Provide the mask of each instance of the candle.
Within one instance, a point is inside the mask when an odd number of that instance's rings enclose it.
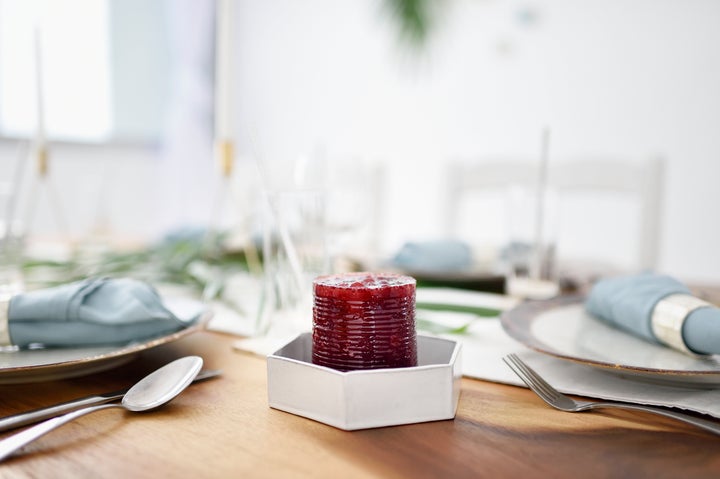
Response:
[[[34,33],[34,54],[36,77],[36,112],[37,116],[36,123],[36,152],[38,164],[38,174],[43,177],[47,172],[47,158],[45,128],[45,114],[44,87],[42,63],[42,38],[40,28],[36,27]]]
[[[416,281],[411,277],[393,274],[349,273],[319,277],[314,282],[312,363],[345,371],[349,370],[408,367],[417,366],[417,351],[415,325],[415,293]]]
[[[545,201],[546,191],[550,134],[550,130],[546,127],[543,131],[540,162],[536,192],[534,245],[530,276],[533,279],[540,279],[542,274],[542,267],[544,258],[546,251],[544,228],[546,208]]]
[[[215,98],[215,138],[217,142],[229,141],[231,134],[231,98],[230,85],[232,52],[231,47],[232,0],[218,0],[216,10],[216,75]]]
[[[34,54],[36,78],[36,106],[37,110],[36,139],[38,147],[42,147],[45,141],[44,108],[43,73],[42,72],[42,53],[41,34],[40,29],[36,26],[34,34]]]

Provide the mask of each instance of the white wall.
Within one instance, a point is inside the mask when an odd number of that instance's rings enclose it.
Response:
[[[277,159],[308,151],[320,142],[331,152],[350,152],[387,160],[394,182],[389,195],[387,230],[391,245],[404,238],[436,237],[443,162],[452,156],[511,155],[537,155],[541,128],[548,124],[552,130],[552,158],[586,154],[641,158],[658,153],[668,157],[667,197],[660,268],[694,280],[720,280],[720,256],[714,250],[720,239],[720,226],[713,216],[720,199],[720,33],[720,4],[710,0],[581,1],[551,0],[533,2],[473,1],[442,2],[447,7],[428,51],[418,60],[394,43],[394,32],[378,1],[286,0],[263,1],[240,1],[237,39],[238,137],[246,141],[248,130],[256,130],[264,156]]]
[[[321,144],[329,153],[354,154],[385,162],[391,181],[387,189],[383,244],[390,250],[405,240],[442,236],[439,225],[443,164],[450,158],[496,154],[537,156],[542,126],[552,127],[551,159],[582,154],[619,156],[634,159],[661,153],[669,162],[660,269],[690,280],[720,282],[720,255],[715,252],[720,236],[715,206],[720,203],[720,28],[720,4],[711,0],[643,0],[543,1],[449,0],[427,50],[417,57],[396,43],[396,31],[379,0],[241,0],[237,3],[235,92],[236,134],[240,154],[251,155],[250,132],[256,137],[257,149],[267,161],[280,162],[314,151]],[[73,166],[63,174],[69,188],[68,208],[73,208],[78,228],[87,228],[94,208],[80,192],[92,188],[104,167],[113,173],[115,225],[131,233],[153,235],[160,229],[159,217],[172,206],[162,205],[154,193],[169,177],[150,165],[158,153],[124,149],[58,152]],[[210,202],[216,185],[202,180],[184,199]],[[197,150],[197,161],[212,165],[207,144]]]

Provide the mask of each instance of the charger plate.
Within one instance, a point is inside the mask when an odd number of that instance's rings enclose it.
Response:
[[[587,313],[584,308],[584,296],[569,296],[543,301],[531,301],[523,303],[501,315],[501,323],[505,331],[512,337],[527,346],[542,353],[636,379],[657,383],[682,386],[720,387],[720,364],[718,355],[700,356],[691,356],[637,337],[610,326]]]
[[[145,341],[129,343],[122,346],[90,347],[84,348],[50,348],[0,352],[0,385],[39,382],[82,376],[110,369],[129,362],[142,352],[180,339],[193,333],[204,329],[211,316],[203,304],[198,301],[180,298],[165,301],[166,307],[172,311],[180,318],[193,318],[200,315],[200,319],[187,327],[174,333]]]

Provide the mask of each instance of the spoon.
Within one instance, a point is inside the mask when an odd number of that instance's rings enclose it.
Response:
[[[129,389],[122,399],[121,403],[106,404],[84,408],[46,421],[23,431],[8,437],[0,441],[0,462],[15,451],[56,428],[84,415],[107,408],[120,407],[133,412],[140,412],[156,408],[170,401],[179,394],[191,383],[202,367],[203,359],[197,356],[188,356],[176,360],[158,369],[142,379]]]

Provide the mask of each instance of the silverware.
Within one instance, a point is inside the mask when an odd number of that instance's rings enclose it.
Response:
[[[202,367],[204,361],[198,356],[186,356],[169,363],[146,376],[130,388],[119,403],[112,403],[86,407],[45,421],[32,427],[0,440],[0,462],[19,449],[61,426],[75,419],[90,413],[110,408],[122,408],[131,412],[139,412],[148,411],[159,407],[169,402],[189,386]]]
[[[532,390],[544,401],[551,406],[557,409],[568,412],[578,412],[600,408],[614,408],[644,411],[675,419],[701,428],[720,435],[720,424],[685,414],[656,407],[619,402],[595,402],[574,400],[558,391],[548,383],[535,371],[526,364],[516,354],[510,354],[502,359],[523,381]]]
[[[0,432],[9,430],[31,424],[88,406],[108,403],[114,401],[120,400],[127,393],[128,389],[120,390],[96,395],[92,395],[76,399],[50,406],[8,416],[0,419]],[[219,370],[201,370],[194,379],[193,383],[219,376],[222,372]]]

